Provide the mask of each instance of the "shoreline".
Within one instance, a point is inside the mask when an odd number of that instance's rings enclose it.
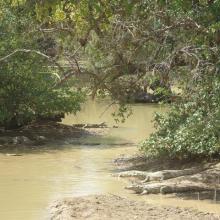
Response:
[[[92,125],[89,127],[80,127],[73,125],[66,125],[61,123],[53,122],[40,122],[34,123],[15,130],[0,130],[0,153],[8,153],[9,156],[21,156],[14,154],[13,155],[14,151],[31,150],[40,149],[44,149],[46,145],[56,144],[72,144],[79,145],[83,144],[88,145],[99,145],[99,143],[88,143],[81,139],[83,139],[94,136],[100,137],[107,133],[109,127],[98,127],[97,125],[93,127]],[[11,151],[13,153],[10,155]]]
[[[133,219],[140,220],[158,219],[183,220],[187,219],[190,220],[220,220],[220,215],[210,213],[206,212],[201,212],[197,210],[190,208],[183,208],[167,206],[157,206],[147,203],[140,201],[136,201],[114,195],[91,195],[79,197],[67,198],[60,201],[56,201],[50,208],[50,220],[82,220],[86,219],[91,220],[129,220]]]
[[[192,182],[192,178],[200,178],[202,174],[206,179],[210,178],[209,174],[217,173],[216,177],[220,176],[220,166],[219,161],[212,161],[212,164],[205,161],[201,163],[189,161],[181,163],[177,161],[166,160],[150,161],[140,154],[134,155],[125,155],[114,160],[114,163],[117,167],[117,171],[114,175],[121,178],[126,178],[131,184],[129,189],[138,194],[146,194],[155,193],[155,187],[153,192],[145,188],[151,184],[157,184],[164,181],[173,188],[171,179],[179,180],[178,185],[186,178]],[[114,195],[91,195],[91,196],[72,198],[57,201],[51,210],[56,210],[50,219],[80,219],[85,210],[80,210],[79,207],[83,207],[87,205],[93,207],[97,210],[102,209],[104,213],[100,212],[100,216],[106,215],[106,219],[114,219],[108,212],[106,207],[111,207],[111,204],[118,204],[111,209],[115,209],[113,215],[119,215],[119,219],[126,215],[130,216],[130,219],[137,219],[141,216],[145,216],[139,219],[157,219],[163,218],[156,213],[160,212],[169,217],[170,220],[173,215],[177,220],[179,216],[183,215],[183,219],[220,219],[220,216],[207,212],[203,213],[199,211],[194,211],[190,208],[183,208],[145,203],[138,201],[125,198]],[[65,125],[53,122],[48,123],[34,124],[14,131],[0,132],[0,143],[5,137],[9,137],[9,144],[3,145],[6,148],[1,148],[1,153],[6,153],[7,156],[22,156],[13,152],[16,148],[32,150],[35,149],[43,149],[46,144],[58,142],[61,144],[69,138],[71,144],[79,144],[95,146],[102,143],[94,143],[84,142],[87,137],[95,136],[100,137],[105,135],[108,131],[109,127],[100,127],[96,125]],[[196,191],[198,188],[192,192],[192,188],[188,188],[188,192],[175,192],[177,197],[189,199],[190,198],[194,199],[198,197]],[[213,188],[211,188],[211,194],[202,190],[200,193],[200,199],[210,199],[210,195],[213,199]],[[174,167],[182,172],[189,171],[191,173],[184,173],[178,176],[172,176],[172,170]],[[88,219],[100,219],[91,211],[92,214],[88,215]],[[72,218],[71,210],[76,209],[77,218]],[[70,216],[64,218],[58,213],[63,213]],[[143,209],[150,210],[148,214],[144,213]],[[120,208],[127,205],[131,206],[121,210]],[[136,216],[134,211],[129,212],[131,208],[137,211]],[[217,190],[216,199],[220,200]],[[163,193],[159,188],[156,193]],[[167,193],[175,193],[172,190]],[[66,209],[68,203],[68,213]],[[196,214],[198,218],[193,218]],[[162,172],[166,169],[166,173]],[[178,184],[174,182],[174,185]],[[215,182],[215,187],[217,186]]]
[[[186,207],[180,207],[177,205],[163,205],[131,199],[111,194],[103,194],[99,195],[92,195],[67,198],[57,201],[50,207],[50,220],[67,220],[65,219],[73,220],[77,219],[78,220],[88,219],[95,220],[111,220],[115,219],[120,220],[126,220],[135,219],[140,220],[155,219],[164,219],[181,220],[185,219],[198,220],[214,220],[220,219],[220,214],[206,211],[204,212],[194,208]],[[146,162],[146,158],[138,154],[134,156],[125,156],[115,159],[114,162],[116,166],[121,168],[117,170],[125,170],[118,173],[119,174],[129,172],[133,169],[139,167],[139,169],[146,169],[147,166],[153,173],[157,170],[173,167],[173,161],[166,161],[158,165],[158,161],[152,161],[147,164]],[[218,170],[220,164],[216,161],[209,164],[206,162],[203,163],[203,169],[200,163],[200,168],[199,173],[204,171],[204,170],[209,172],[212,169]],[[199,166],[198,162],[193,162],[178,164],[178,169],[189,169],[190,166]],[[123,176],[128,179],[128,181],[140,183],[139,175],[130,175],[128,176]],[[189,199],[186,194],[183,195],[171,193],[178,198],[184,198]],[[200,195],[202,199],[207,199],[207,195],[202,191]],[[117,176],[117,171],[114,175],[120,178],[124,178]],[[195,174],[193,173],[186,176],[194,175]],[[190,196],[193,194],[190,190]],[[134,191],[139,194],[140,192]],[[195,196],[199,196],[196,193]],[[141,196],[147,196],[146,194]]]

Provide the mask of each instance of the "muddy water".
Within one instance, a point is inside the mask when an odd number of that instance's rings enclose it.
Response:
[[[134,105],[133,110],[134,114],[122,125],[118,128],[110,129],[109,134],[101,139],[91,138],[86,142],[101,141],[102,145],[97,146],[91,145],[79,146],[66,143],[64,146],[47,146],[45,150],[20,152],[23,155],[19,157],[9,157],[4,154],[0,154],[0,219],[5,220],[38,220],[47,218],[48,209],[47,211],[48,204],[57,199],[65,197],[91,194],[102,193],[112,193],[137,199],[143,199],[158,204],[164,204],[184,206],[190,206],[204,210],[216,212],[220,212],[220,206],[206,202],[185,201],[158,196],[148,196],[144,197],[136,196],[128,192],[123,189],[125,183],[111,176],[110,174],[114,168],[112,167],[111,160],[121,154],[125,154],[135,152],[136,148],[133,143],[137,143],[146,137],[154,130],[151,122],[154,111],[164,111],[157,106],[149,105]],[[67,116],[63,123],[67,124],[80,123],[92,123],[107,122],[110,126],[115,125],[110,112],[114,111],[114,107],[110,108],[103,116],[102,114],[106,107],[106,103],[89,101],[83,108],[82,112],[75,116]],[[122,143],[131,143],[127,145],[122,145]]]

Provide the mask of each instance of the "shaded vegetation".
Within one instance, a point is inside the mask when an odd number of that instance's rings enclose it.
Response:
[[[220,1],[206,0],[167,1],[163,0],[151,1],[147,0],[139,1],[102,0],[82,1],[67,0],[41,1],[22,0],[18,1],[5,1],[1,3],[0,17],[1,23],[0,82],[1,86],[0,91],[1,106],[0,111],[0,123],[7,128],[24,124],[36,119],[40,116],[48,116],[60,113],[74,113],[79,110],[85,93],[95,96],[109,96],[117,103],[122,104],[115,116],[125,118],[124,114],[129,112],[125,103],[140,100],[145,97],[157,102],[164,101],[176,101],[165,116],[157,115],[155,119],[157,130],[150,138],[143,142],[141,148],[146,155],[150,157],[167,156],[175,158],[181,158],[198,156],[213,156],[219,154],[220,85],[219,66],[220,20],[219,14]],[[181,92],[181,97],[177,97],[173,90],[173,86],[178,87]]]
[[[20,7],[12,7],[9,3],[3,2],[1,4],[1,14],[0,18],[1,22],[0,26],[1,30],[0,41],[1,52],[0,53],[3,58],[0,61],[0,125],[1,125],[8,129],[15,128],[31,122],[41,117],[50,117],[62,112],[69,113],[74,113],[80,109],[80,104],[83,100],[83,95],[68,85],[59,86],[60,76],[58,71],[50,64],[54,62],[51,56],[42,51],[39,50],[39,41],[41,34],[37,35],[35,29],[36,21],[26,8]],[[4,57],[6,53],[10,54],[8,56]]]
[[[220,141],[219,124],[220,114],[219,110],[220,104],[220,91],[219,58],[219,16],[216,10],[220,7],[219,1],[204,3],[198,1],[197,6],[193,5],[185,11],[183,6],[179,8],[182,14],[190,17],[197,25],[200,30],[206,30],[201,32],[197,29],[192,29],[189,35],[192,41],[180,52],[186,62],[183,68],[179,69],[179,73],[184,74],[180,79],[182,83],[182,99],[171,107],[168,113],[164,115],[157,114],[155,120],[156,132],[150,136],[150,138],[143,142],[141,148],[148,157],[154,157],[163,156],[175,158],[184,158],[207,157],[218,156],[220,151]],[[170,12],[177,13],[176,9],[169,8]],[[193,68],[193,62],[195,62],[194,66]]]

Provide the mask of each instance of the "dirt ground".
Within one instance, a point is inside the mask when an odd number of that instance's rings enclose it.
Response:
[[[220,216],[214,214],[208,213],[204,213],[191,209],[187,208],[183,208],[164,206],[155,206],[148,204],[144,202],[128,200],[128,199],[113,195],[91,195],[91,196],[68,198],[61,201],[56,202],[52,205],[51,210],[50,220],[153,220],[155,219],[166,220],[219,220]]]
[[[195,192],[200,191],[200,197],[206,199],[211,194],[209,193],[217,192],[219,182],[220,170],[220,161],[212,161],[212,164],[205,161],[198,163],[198,161],[190,162],[186,161],[182,163],[168,160],[166,161],[147,161],[145,157],[138,156],[125,157],[119,158],[114,161],[118,169],[120,177],[131,177],[133,182],[131,190],[137,191],[136,188],[141,188],[141,194],[147,189],[148,193],[161,193],[161,190],[155,190],[155,188],[161,188],[161,184],[165,184],[166,188],[173,189],[168,193],[178,193],[180,194],[184,192],[184,197],[188,192],[190,196]],[[114,195],[89,195],[91,196],[67,198],[61,201],[58,201],[52,205],[51,210],[50,220],[134,220],[152,220],[156,219],[165,220],[220,220],[220,215],[200,211],[189,208],[183,208],[167,206],[157,206],[140,201],[134,201]],[[145,179],[144,181],[138,179],[142,177]],[[146,182],[146,175],[148,177]]]

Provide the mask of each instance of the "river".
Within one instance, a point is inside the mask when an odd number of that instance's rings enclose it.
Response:
[[[136,144],[147,137],[154,130],[152,122],[153,115],[155,111],[165,111],[156,105],[132,105],[133,114],[124,124],[120,124],[118,128],[112,128],[107,135],[101,138],[93,137],[88,138],[87,143],[97,142],[101,142],[101,145],[75,145],[66,143],[62,146],[54,144],[43,149],[20,152],[23,155],[19,157],[10,157],[0,153],[0,220],[36,220],[47,219],[48,215],[48,206],[55,200],[66,197],[92,194],[109,193],[115,194],[140,200],[145,200],[152,203],[174,205],[197,208],[202,210],[220,213],[220,205],[207,201],[194,201],[171,198],[163,196],[138,196],[124,190],[125,182],[111,176],[111,174],[114,169],[111,161],[119,155],[133,153],[137,151]],[[113,106],[105,112],[107,103],[102,101],[88,101],[83,107],[81,112],[76,115],[68,115],[63,121],[64,124],[83,123],[95,123],[106,122],[110,127],[115,124],[111,114],[115,110]],[[122,143],[131,143],[127,145],[122,145]]]

